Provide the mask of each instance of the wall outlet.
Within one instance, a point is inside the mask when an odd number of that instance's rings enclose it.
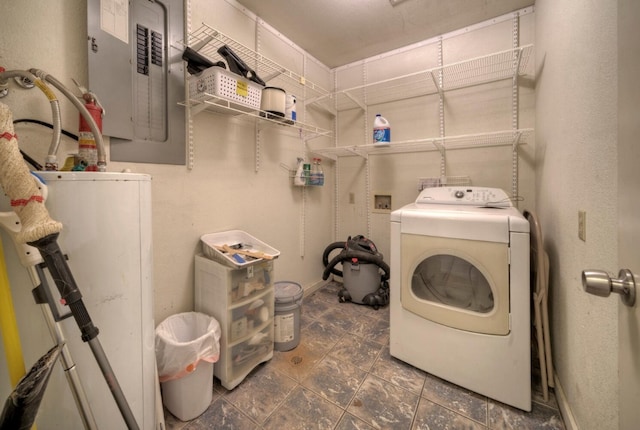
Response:
[[[586,242],[586,211],[579,210],[578,215],[578,236],[581,240]]]

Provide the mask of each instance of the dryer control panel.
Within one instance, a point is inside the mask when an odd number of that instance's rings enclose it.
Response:
[[[511,207],[513,206],[510,198],[504,190],[496,188],[472,187],[437,187],[435,188],[427,188],[422,191],[416,200],[415,204],[438,204],[461,205],[485,206],[496,207]]]

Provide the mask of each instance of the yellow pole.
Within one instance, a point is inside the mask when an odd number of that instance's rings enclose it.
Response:
[[[13,389],[26,372],[24,364],[18,329],[6,267],[4,253],[1,239],[0,241],[0,330],[2,335],[7,363],[12,386]]]

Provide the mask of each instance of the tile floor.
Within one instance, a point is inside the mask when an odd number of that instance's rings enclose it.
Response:
[[[300,320],[301,332],[299,345],[291,351],[275,353],[271,360],[259,366],[234,390],[228,391],[214,378],[212,404],[202,415],[189,422],[181,422],[165,410],[166,429],[189,430],[212,429],[394,429],[565,429],[553,392],[546,403],[534,387],[532,412],[527,413],[492,400],[440,379],[391,357],[389,353],[389,306],[376,310],[367,306],[339,302],[337,296],[340,284],[330,283],[303,300]],[[539,377],[532,380],[534,386],[539,386]]]

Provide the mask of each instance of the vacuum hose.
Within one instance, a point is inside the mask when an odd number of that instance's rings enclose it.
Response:
[[[330,274],[332,274],[343,277],[343,272],[335,268],[336,265],[344,261],[351,261],[355,260],[367,263],[371,263],[375,264],[382,269],[384,273],[381,279],[383,282],[388,280],[390,276],[390,267],[384,262],[383,257],[377,250],[373,242],[360,235],[352,238],[350,236],[346,242],[335,242],[329,245],[325,250],[322,257],[325,268],[322,279],[327,280]],[[330,253],[334,250],[340,248],[343,250],[329,262],[328,260]]]
[[[378,254],[374,255],[363,251],[345,249],[345,250],[331,260],[323,272],[322,280],[327,280],[332,271],[337,264],[346,261],[352,261],[354,258],[360,262],[371,263],[375,264],[382,269],[384,273],[381,278],[382,281],[388,281],[390,274],[390,268],[383,260],[382,256]]]

